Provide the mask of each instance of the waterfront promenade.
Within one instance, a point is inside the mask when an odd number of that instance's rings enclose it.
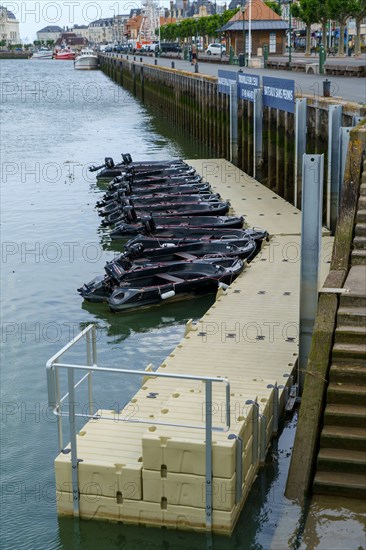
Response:
[[[278,78],[294,79],[296,84],[297,94],[311,96],[316,99],[322,96],[323,90],[323,82],[327,77],[331,82],[331,96],[340,98],[349,101],[366,104],[366,79],[346,76],[333,76],[308,74],[283,70],[264,69],[250,68],[246,67],[241,69],[238,65],[230,65],[222,63],[205,62],[198,59],[199,72],[206,75],[217,76],[219,70],[227,70],[235,72],[242,70],[245,72],[263,76],[272,76]],[[157,59],[158,66],[170,67],[174,60],[175,68],[190,72],[194,72],[195,68],[187,61],[178,59],[162,58]],[[154,65],[154,58],[143,56],[143,64]],[[319,60],[315,57],[306,59],[314,63]],[[135,54],[136,60],[139,61],[141,56]],[[128,57],[133,60],[134,56],[130,54]],[[120,54],[111,54],[116,58]],[[366,58],[361,59],[365,63],[366,65]],[[350,57],[348,62],[353,63]],[[332,63],[336,61],[331,58]],[[126,58],[126,55],[121,56]]]

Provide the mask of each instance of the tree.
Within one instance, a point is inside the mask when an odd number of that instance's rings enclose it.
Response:
[[[331,17],[339,22],[340,32],[338,54],[340,56],[345,56],[344,45],[344,33],[347,20],[352,14],[352,7],[355,0],[330,0],[329,7]],[[360,4],[364,4],[365,0],[360,0]]]
[[[299,0],[299,3],[291,5],[291,12],[293,16],[299,19],[305,23],[306,27],[306,50],[305,54],[310,56],[311,32],[311,25],[318,22],[320,20],[319,7],[320,3],[319,0]]]
[[[277,2],[272,0],[265,0],[265,2],[264,3],[276,13],[280,16],[282,15],[282,11],[280,3]]]
[[[355,18],[356,26],[355,49],[355,56],[361,55],[361,25],[362,19],[366,17],[366,4],[365,0],[353,0],[351,7],[351,15]]]

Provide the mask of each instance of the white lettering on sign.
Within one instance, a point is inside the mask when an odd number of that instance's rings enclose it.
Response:
[[[240,83],[255,87],[259,87],[259,77],[254,76],[242,75],[238,75],[238,77],[239,83]]]
[[[283,89],[284,88],[279,88],[268,86],[264,86],[264,95],[277,98],[279,99],[283,99],[287,101],[293,101],[294,99],[293,90]]]

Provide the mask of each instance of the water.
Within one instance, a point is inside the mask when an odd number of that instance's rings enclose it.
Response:
[[[245,506],[232,539],[157,529],[57,518],[53,461],[57,454],[57,437],[54,419],[47,409],[45,362],[88,323],[97,323],[101,365],[143,370],[149,362],[157,367],[181,339],[187,318],[199,318],[212,302],[209,298],[121,316],[110,315],[105,306],[85,306],[76,292],[77,287],[102,272],[105,262],[116,253],[105,241],[105,233],[98,231],[98,218],[93,206],[102,192],[86,169],[89,164],[98,164],[106,155],[119,159],[120,152],[129,152],[136,158],[206,157],[209,153],[203,146],[179,135],[179,142],[171,141],[174,133],[162,120],[156,120],[131,96],[99,72],[87,73],[73,70],[72,64],[43,61],[1,61],[2,91],[1,105],[2,213],[2,421],[1,470],[2,478],[1,549],[132,549],[136,548],[157,549],[213,548],[222,550],[270,548],[278,529],[279,521],[288,505],[282,497],[294,431],[294,420],[288,423],[259,477]],[[123,407],[140,385],[139,379],[125,378],[118,386],[109,380],[96,388],[97,398],[106,408],[117,401]],[[300,516],[299,510],[292,506],[295,528]],[[79,360],[82,352],[78,347],[72,357]]]

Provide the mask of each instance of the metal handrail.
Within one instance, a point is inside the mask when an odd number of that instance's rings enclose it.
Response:
[[[152,422],[157,425],[201,429],[205,429],[205,477],[206,493],[205,497],[206,529],[212,530],[212,431],[227,432],[230,428],[230,384],[227,378],[153,372],[102,367],[98,367],[97,362],[96,331],[95,325],[89,325],[58,352],[47,361],[46,368],[49,406],[57,417],[59,444],[59,451],[63,452],[62,419],[65,415],[69,420],[72,474],[73,512],[75,516],[79,516],[79,500],[78,467],[76,432],[76,418],[103,419],[117,421],[114,417],[93,414],[75,413],[75,390],[83,381],[88,380],[89,411],[92,411],[93,398],[92,391],[92,376],[94,372],[135,375],[149,377],[199,381],[205,383],[205,426],[181,424],[174,424],[166,422]],[[212,384],[215,382],[226,384],[226,419],[225,426],[212,426]],[[86,338],[86,347],[87,365],[81,365],[59,362],[60,358],[85,336]],[[60,391],[59,369],[66,369],[68,374],[68,392],[61,397]],[[141,424],[152,424],[151,420],[139,420],[128,418],[118,418],[117,422],[137,422]],[[67,397],[69,398],[69,412],[63,412],[61,406]],[[74,376],[76,371],[87,372],[75,383]]]

